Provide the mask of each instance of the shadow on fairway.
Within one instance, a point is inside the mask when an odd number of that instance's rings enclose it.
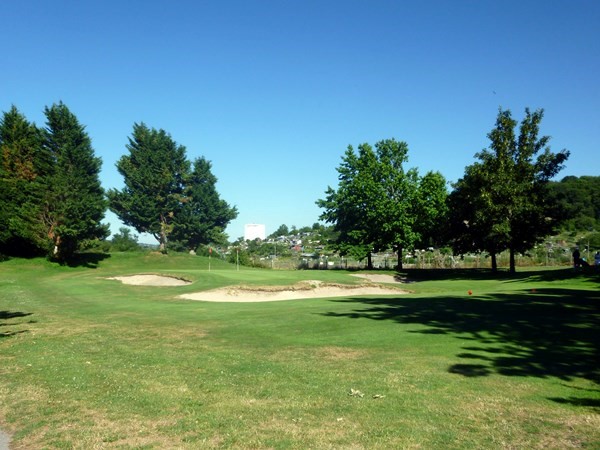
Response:
[[[438,280],[463,280],[467,279],[476,280],[498,280],[519,282],[524,281],[556,281],[568,279],[595,279],[600,281],[600,273],[592,269],[575,271],[570,267],[560,269],[522,270],[512,274],[506,269],[500,269],[495,273],[488,269],[413,269],[401,271],[401,278],[409,279],[414,281],[427,280],[425,281]]]
[[[0,310],[0,327],[6,327],[10,326],[21,325],[22,322],[6,322],[11,319],[15,319],[25,317],[32,315],[32,313],[5,311]],[[26,332],[26,330],[19,330],[17,331],[6,331],[0,332],[0,338],[8,337]],[[35,321],[30,321],[26,323],[35,323]]]
[[[97,268],[100,262],[111,257],[110,253],[79,253],[72,256],[69,260],[64,263],[70,267],[76,267]]]
[[[484,297],[452,297],[448,296],[432,298],[357,298],[331,301],[361,305],[347,312],[330,312],[325,315],[332,317],[362,318],[392,321],[399,323],[426,325],[427,329],[412,332],[431,334],[444,334],[468,341],[462,352],[455,356],[463,360],[449,368],[450,372],[469,377],[480,377],[495,373],[510,376],[558,377],[564,380],[580,377],[600,383],[600,332],[600,292],[588,290],[542,289],[535,292],[515,292],[508,294],[496,294]]]

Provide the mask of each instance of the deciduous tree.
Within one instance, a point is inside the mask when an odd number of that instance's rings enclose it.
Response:
[[[547,184],[562,168],[569,155],[567,149],[553,154],[548,146],[549,136],[538,137],[540,124],[543,117],[543,110],[532,111],[525,109],[525,116],[520,125],[518,138],[515,129],[517,125],[509,110],[499,110],[495,127],[488,135],[491,147],[476,154],[479,161],[466,169],[465,176],[457,184],[458,193],[454,195],[455,203],[458,198],[463,202],[461,210],[465,215],[464,219],[455,218],[455,223],[464,222],[466,235],[472,237],[473,244],[493,254],[508,248],[510,255],[510,271],[515,272],[515,253],[528,250],[541,239],[549,234],[559,223],[552,214],[553,208],[548,196]]]
[[[423,207],[427,204],[429,184],[433,185],[433,176],[427,176],[428,186],[423,186],[423,201],[419,200],[419,187],[420,181],[417,169],[404,170],[403,164],[407,161],[408,149],[407,143],[391,139],[376,142],[374,150],[369,144],[363,144],[358,147],[358,154],[349,146],[338,169],[339,181],[338,190],[328,187],[325,199],[317,200],[317,205],[326,210],[320,218],[334,225],[334,229],[338,233],[335,248],[343,254],[366,257],[370,268],[370,252],[384,250],[392,247],[398,252],[398,267],[402,268],[403,249],[411,247],[421,237],[417,220],[422,219],[421,227],[424,231],[434,219]]]

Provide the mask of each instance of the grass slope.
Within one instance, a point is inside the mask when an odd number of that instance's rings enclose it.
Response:
[[[597,275],[574,274],[571,270],[538,271],[493,277],[484,272],[410,272],[412,294],[398,297],[356,297],[261,303],[209,303],[177,300],[178,294],[233,284],[292,284],[304,278],[355,284],[359,280],[342,271],[277,271],[240,269],[213,259],[209,272],[207,259],[185,255],[117,254],[109,258],[83,261],[79,267],[60,267],[41,260],[9,260],[0,264],[0,427],[12,432],[15,448],[512,448],[600,448],[600,389],[599,346],[600,298]],[[106,277],[150,272],[185,278],[194,283],[182,287],[127,286]]]

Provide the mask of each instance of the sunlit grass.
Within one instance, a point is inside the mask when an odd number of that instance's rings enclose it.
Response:
[[[0,262],[0,424],[13,433],[14,444],[23,448],[563,448],[600,445],[598,342],[599,308],[598,278],[564,271],[526,273],[513,277],[470,273],[409,273],[411,294],[398,297],[357,297],[244,304],[195,302],[177,299],[178,294],[233,284],[292,284],[302,279],[319,279],[341,283],[357,283],[357,279],[342,271],[273,271],[241,269],[213,259],[209,273],[207,259],[185,255],[121,254],[100,261],[95,268],[55,266],[41,260]],[[184,277],[193,283],[182,287],[126,286],[107,277],[141,273],[156,273]]]

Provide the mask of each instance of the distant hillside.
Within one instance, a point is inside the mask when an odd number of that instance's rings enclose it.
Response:
[[[565,220],[562,228],[566,231],[600,231],[600,176],[568,176],[557,182],[551,182],[549,186],[552,197],[560,209],[560,213]]]

